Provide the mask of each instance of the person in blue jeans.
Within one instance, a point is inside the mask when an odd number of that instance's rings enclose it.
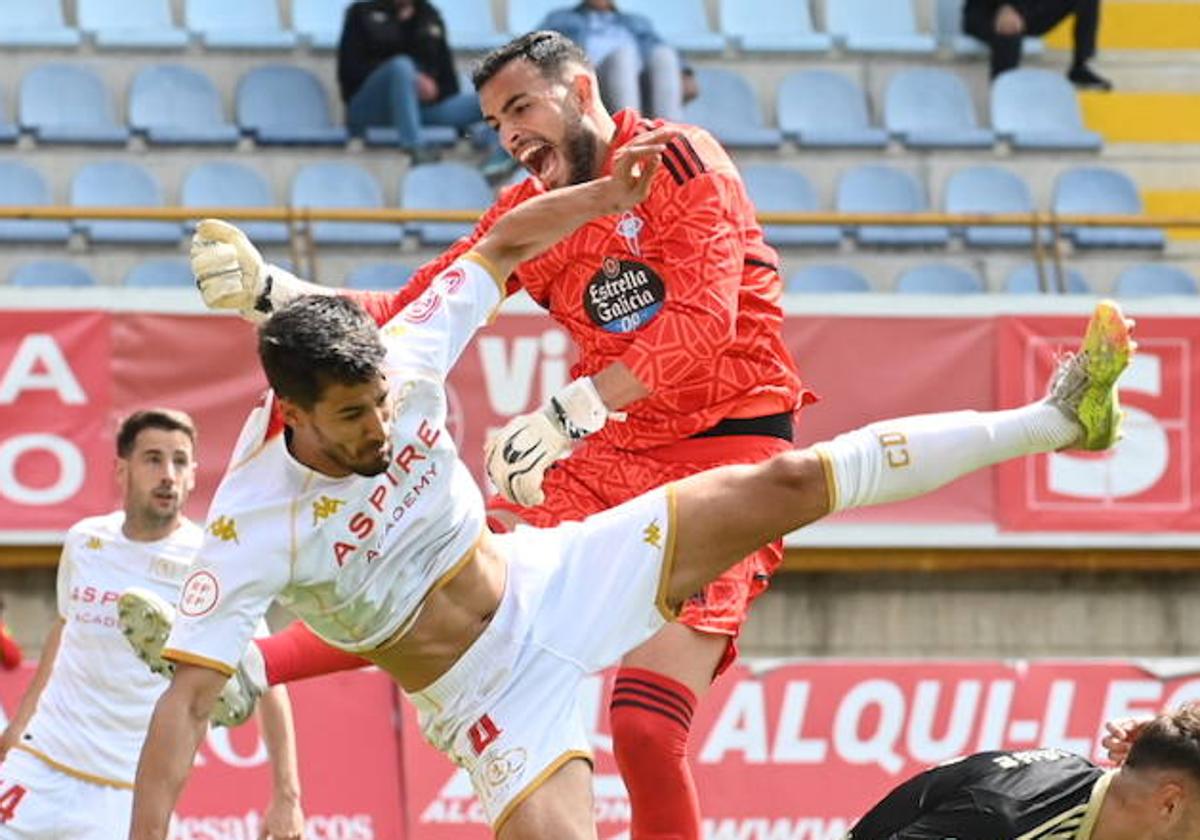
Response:
[[[338,49],[338,81],[350,129],[357,134],[372,126],[394,127],[399,134],[399,146],[417,157],[425,157],[419,129],[423,126],[449,126],[461,132],[483,121],[476,92],[461,90],[441,15],[427,0],[360,0],[347,8]],[[488,152],[499,151],[494,132],[487,132],[485,142]]]

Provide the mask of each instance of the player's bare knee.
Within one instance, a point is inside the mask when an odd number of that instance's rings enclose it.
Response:
[[[781,453],[763,463],[766,479],[774,494],[786,499],[790,511],[803,514],[806,519],[815,519],[829,513],[829,496],[826,473],[820,458],[812,448]]]

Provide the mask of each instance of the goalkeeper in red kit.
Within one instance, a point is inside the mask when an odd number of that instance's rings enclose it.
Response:
[[[599,218],[509,276],[509,291],[524,288],[571,336],[580,350],[572,381],[537,411],[514,418],[488,444],[486,467],[500,494],[488,507],[496,531],[522,523],[545,527],[605,510],[667,482],[719,465],[760,461],[792,446],[792,414],[809,400],[782,340],[778,257],[764,240],[737,170],[722,147],[704,130],[682,124],[668,144],[649,196],[634,212]],[[735,640],[752,601],[766,588],[783,555],[777,541],[762,548],[690,599],[678,620],[626,656],[616,678],[611,708],[614,754],[631,797],[633,838],[699,838],[701,816],[685,751],[694,705],[709,685],[736,657]],[[428,265],[399,293],[350,293],[381,323],[386,322],[512,207],[545,191],[596,178],[609,170],[615,150],[660,125],[627,110],[611,116],[602,105],[594,73],[579,47],[557,33],[535,31],[487,55],[474,74],[484,113],[508,151],[535,176],[505,191],[470,235]],[[333,649],[298,624],[274,638],[261,640],[238,676],[253,692],[271,685],[365,663]],[[234,248],[258,272],[255,290],[239,307],[267,314],[293,294],[299,281],[260,259],[244,237],[198,244],[192,255],[197,276],[222,249]]]

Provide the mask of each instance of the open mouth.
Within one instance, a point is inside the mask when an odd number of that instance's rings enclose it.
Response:
[[[543,183],[549,183],[548,176],[553,174],[557,157],[553,145],[542,141],[534,141],[527,145],[518,152],[517,158],[522,165]]]

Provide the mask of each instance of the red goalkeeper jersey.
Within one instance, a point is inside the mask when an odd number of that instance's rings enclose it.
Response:
[[[781,283],[776,252],[766,244],[734,162],[710,134],[695,126],[677,125],[680,135],[670,143],[647,199],[631,212],[594,219],[539,257],[520,265],[509,281],[510,292],[522,287],[570,334],[581,354],[572,376],[592,375],[613,362],[622,361],[651,393],[626,407],[628,421],[608,423],[596,436],[621,449],[644,449],[668,444],[706,430],[727,418],[747,418],[792,412],[810,400],[781,337]],[[420,270],[400,294],[354,293],[379,321],[387,320],[440,271],[481,237],[504,212],[545,190],[535,178],[505,190],[470,235]],[[640,133],[662,126],[628,110],[618,113],[613,152]]]

